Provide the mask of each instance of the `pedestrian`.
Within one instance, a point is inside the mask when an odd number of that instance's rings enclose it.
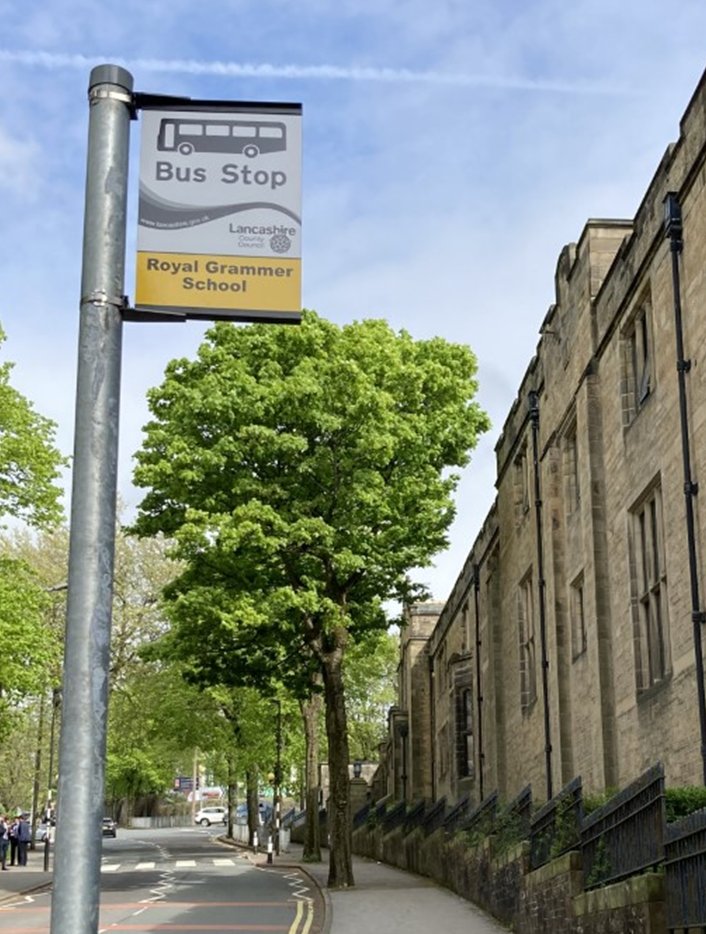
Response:
[[[7,815],[2,815],[0,818],[0,868],[4,871],[8,869],[6,864],[7,852],[9,844],[9,823]]]
[[[10,820],[8,830],[10,849],[10,865],[15,866],[17,859],[18,844],[17,833],[17,827],[18,821],[16,817],[15,817]]]
[[[23,813],[18,820],[17,829],[18,853],[18,865],[22,867],[27,866],[27,853],[29,844],[31,840],[31,828],[27,814]]]

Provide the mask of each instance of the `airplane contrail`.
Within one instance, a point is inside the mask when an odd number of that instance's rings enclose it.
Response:
[[[125,67],[132,71],[224,76],[366,82],[413,83],[494,89],[569,94],[624,96],[633,93],[621,87],[606,84],[537,80],[520,77],[430,70],[417,70],[380,67],[246,63],[185,59],[127,58],[111,56],[90,56],[39,51],[0,49],[0,61],[53,70],[78,69],[84,70],[107,62]]]

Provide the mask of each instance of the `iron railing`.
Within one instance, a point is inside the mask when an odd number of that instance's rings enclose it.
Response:
[[[531,819],[529,836],[530,842],[530,865],[533,870],[572,849],[578,849],[580,844],[583,813],[581,777],[577,777],[570,782],[555,796],[538,810]]]
[[[404,823],[406,811],[406,805],[403,800],[386,812],[382,822],[383,833],[386,834],[391,832]]]
[[[352,825],[354,830],[360,828],[365,824],[371,811],[371,807],[370,803],[367,803],[353,814]]]
[[[504,835],[507,839],[517,842],[528,839],[530,834],[532,811],[532,790],[531,785],[527,785],[517,796],[496,814],[494,832],[497,834]]]
[[[449,812],[442,823],[447,834],[451,834],[455,831],[457,824],[467,816],[470,806],[470,800],[469,796],[464,796]]]
[[[411,807],[405,816],[403,823],[403,830],[405,835],[410,833],[415,829],[420,826],[424,817],[426,806],[425,800],[421,800]]]
[[[430,835],[442,826],[447,813],[446,802],[446,797],[444,796],[434,803],[424,816],[422,822],[423,829],[426,836]]]
[[[584,877],[584,886],[586,890],[625,879],[630,876],[660,865],[664,856],[665,801],[663,764],[658,763],[601,807],[584,818],[581,830],[581,846]]]
[[[464,818],[457,825],[457,830],[475,834],[487,834],[491,832],[494,826],[498,803],[498,793],[495,791],[484,799]]]
[[[693,930],[699,928],[706,933],[706,808],[666,826],[665,835],[665,891],[667,926],[670,934],[688,929]]]

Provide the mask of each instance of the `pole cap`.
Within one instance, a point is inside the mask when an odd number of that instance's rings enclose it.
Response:
[[[90,73],[88,90],[90,92],[93,87],[103,84],[111,84],[123,88],[131,94],[134,86],[134,80],[132,74],[119,65],[109,64],[94,66]]]

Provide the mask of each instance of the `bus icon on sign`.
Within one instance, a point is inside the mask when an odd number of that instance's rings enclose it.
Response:
[[[183,155],[189,155],[194,152],[208,152],[242,154],[250,159],[264,153],[280,152],[286,150],[286,127],[284,123],[278,122],[231,120],[189,119],[166,118],[161,120],[157,142],[157,150],[168,152],[178,152]]]

